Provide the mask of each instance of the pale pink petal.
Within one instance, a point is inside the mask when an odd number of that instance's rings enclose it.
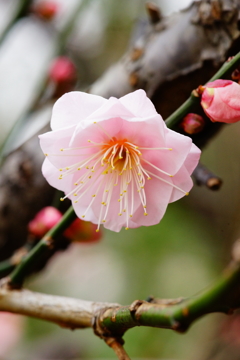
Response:
[[[167,172],[172,175],[176,174],[184,163],[188,155],[191,150],[192,144],[192,140],[188,137],[180,134],[168,129],[165,129],[166,140],[164,144],[159,144],[160,148],[162,146],[173,149],[171,151],[167,150],[160,150],[153,152],[146,151],[142,154],[144,159],[147,155],[147,160],[155,164],[159,168]]]
[[[224,102],[231,108],[235,110],[238,110],[238,114],[239,114],[240,106],[240,85],[234,82],[230,86],[223,88],[219,88],[218,90],[221,98],[223,102]]]
[[[216,80],[212,82],[208,82],[206,85],[207,88],[220,88],[228,86],[232,84],[234,82],[230,80],[216,79],[218,80]]]
[[[188,154],[186,159],[184,163],[184,167],[185,167],[189,174],[190,176],[196,167],[200,158],[201,152],[201,150],[194,144],[192,144],[190,152]]]
[[[193,182],[190,176],[189,177],[189,173],[186,169],[183,165],[176,175],[174,175],[173,180],[173,184],[182,190],[176,189],[178,188],[173,188],[172,194],[170,198],[169,202],[173,202],[178,200],[184,196],[190,191],[193,185]]]
[[[107,103],[107,100],[99,96],[95,95],[91,95],[83,92],[76,92],[65,93],[60,99],[58,99],[53,108],[51,123],[52,130],[56,130],[73,125],[77,125],[81,121],[83,120],[102,106]]]
[[[71,191],[71,190],[73,186],[73,176],[68,176],[63,179],[59,179],[60,171],[46,158],[43,163],[42,168],[43,175],[51,186],[57,189],[67,193],[67,192]]]
[[[153,104],[146,95],[145,91],[141,89],[140,89],[128,94],[119,99],[122,104],[128,109],[130,110],[135,117],[144,118],[151,117],[157,115],[159,116]]]
[[[131,227],[148,226],[158,224],[164,215],[172,193],[172,186],[165,183],[153,177],[151,180],[147,181],[145,189],[146,192],[147,204],[146,210],[148,215],[144,217],[144,210],[140,206],[133,216],[132,221],[137,225]]]

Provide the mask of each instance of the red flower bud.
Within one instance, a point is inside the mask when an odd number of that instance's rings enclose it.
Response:
[[[97,225],[90,223],[92,222],[83,221],[78,218],[69,226],[70,227],[66,230],[65,230],[64,234],[67,238],[73,242],[82,242],[82,243],[86,242],[86,243],[99,241],[101,237],[102,236],[101,231],[96,232],[97,226]]]
[[[28,227],[29,232],[33,235],[39,238],[43,237],[49,230],[59,222],[62,217],[62,216],[61,212],[57,209],[53,207],[49,206],[44,208],[40,211],[37,214],[33,220],[29,222]]]
[[[35,14],[46,20],[52,20],[58,11],[59,7],[57,3],[53,1],[42,1],[34,6],[33,11]]]
[[[194,134],[198,133],[202,131],[205,125],[205,122],[202,116],[192,113],[190,113],[186,115],[180,125],[183,130],[188,134]]]
[[[217,122],[234,123],[240,120],[240,85],[232,81],[228,80],[216,80],[216,81],[208,83],[204,88],[202,93],[201,104],[205,113],[213,122]]]
[[[52,64],[49,71],[49,78],[56,83],[74,83],[77,77],[76,68],[72,61],[67,57],[62,56],[55,59]]]

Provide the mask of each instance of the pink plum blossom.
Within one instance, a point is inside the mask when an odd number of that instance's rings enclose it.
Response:
[[[21,337],[24,324],[23,321],[23,317],[18,315],[6,312],[0,312],[0,337],[1,341],[0,352],[0,358],[3,359],[8,358],[9,352],[14,349],[14,348],[20,339]]]
[[[28,227],[29,232],[33,235],[40,238],[42,237],[53,227],[61,220],[62,216],[61,212],[57,209],[55,207],[49,206],[48,206],[39,211],[34,218],[29,222]]]
[[[240,85],[235,82],[228,80],[223,80],[219,79],[209,83],[205,86],[201,87],[203,92],[202,93],[201,104],[206,114],[213,122],[217,122],[234,123],[240,120]]]
[[[98,96],[80,92],[71,92],[64,95],[55,103],[51,121],[52,132],[46,133],[40,136],[40,143],[43,151],[46,156],[42,170],[48,182],[54,187],[66,193],[62,201],[67,197],[71,199],[75,211],[79,218],[96,223],[98,232],[100,224],[114,231],[119,231],[123,226],[127,229],[157,224],[163,216],[169,203],[177,200],[188,194],[193,184],[190,176],[197,164],[200,156],[200,151],[192,142],[190,138],[168,129],[143,90],[138,90],[119,99],[112,97],[108,100]]]

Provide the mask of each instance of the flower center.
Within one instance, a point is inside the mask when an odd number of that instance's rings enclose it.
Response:
[[[171,178],[173,176],[166,172],[146,159],[142,154],[141,149],[145,152],[150,151],[166,150],[170,151],[173,149],[164,147],[154,148],[141,147],[133,143],[126,138],[118,139],[109,135],[101,126],[97,124],[107,137],[102,143],[97,143],[91,140],[88,140],[89,145],[76,148],[61,148],[59,154],[44,154],[47,156],[68,156],[72,157],[76,156],[77,162],[67,167],[59,169],[61,173],[59,177],[60,180],[69,175],[74,175],[75,181],[73,190],[60,199],[63,201],[66,197],[75,197],[74,203],[78,203],[84,195],[89,196],[89,203],[81,217],[84,218],[95,201],[102,202],[98,216],[98,227],[96,231],[99,231],[100,224],[108,221],[111,207],[119,206],[118,216],[124,216],[125,229],[129,229],[129,221],[134,215],[134,211],[138,208],[139,200],[143,210],[143,215],[147,217],[147,199],[145,191],[145,183],[153,177],[188,195],[185,191],[178,187],[171,181],[166,180],[166,176]],[[79,153],[73,154],[72,151],[83,149],[92,151],[83,154]],[[116,194],[117,190],[119,194],[116,204]],[[164,177],[158,176],[159,173],[163,175]]]

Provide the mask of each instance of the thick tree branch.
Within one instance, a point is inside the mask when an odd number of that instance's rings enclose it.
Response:
[[[193,297],[186,299],[163,300],[161,299],[149,299],[149,301],[136,300],[129,306],[123,306],[116,304],[100,303],[85,301],[63,297],[41,294],[25,290],[14,290],[10,289],[7,279],[2,280],[0,288],[0,311],[7,311],[50,321],[72,329],[89,327],[93,327],[96,334],[106,341],[113,338],[121,345],[121,339],[125,331],[136,326],[145,326],[171,329],[180,332],[186,331],[195,320],[210,313],[219,312],[230,314],[236,309],[240,307],[240,241],[236,241],[233,250],[233,259],[218,280],[212,286]]]

